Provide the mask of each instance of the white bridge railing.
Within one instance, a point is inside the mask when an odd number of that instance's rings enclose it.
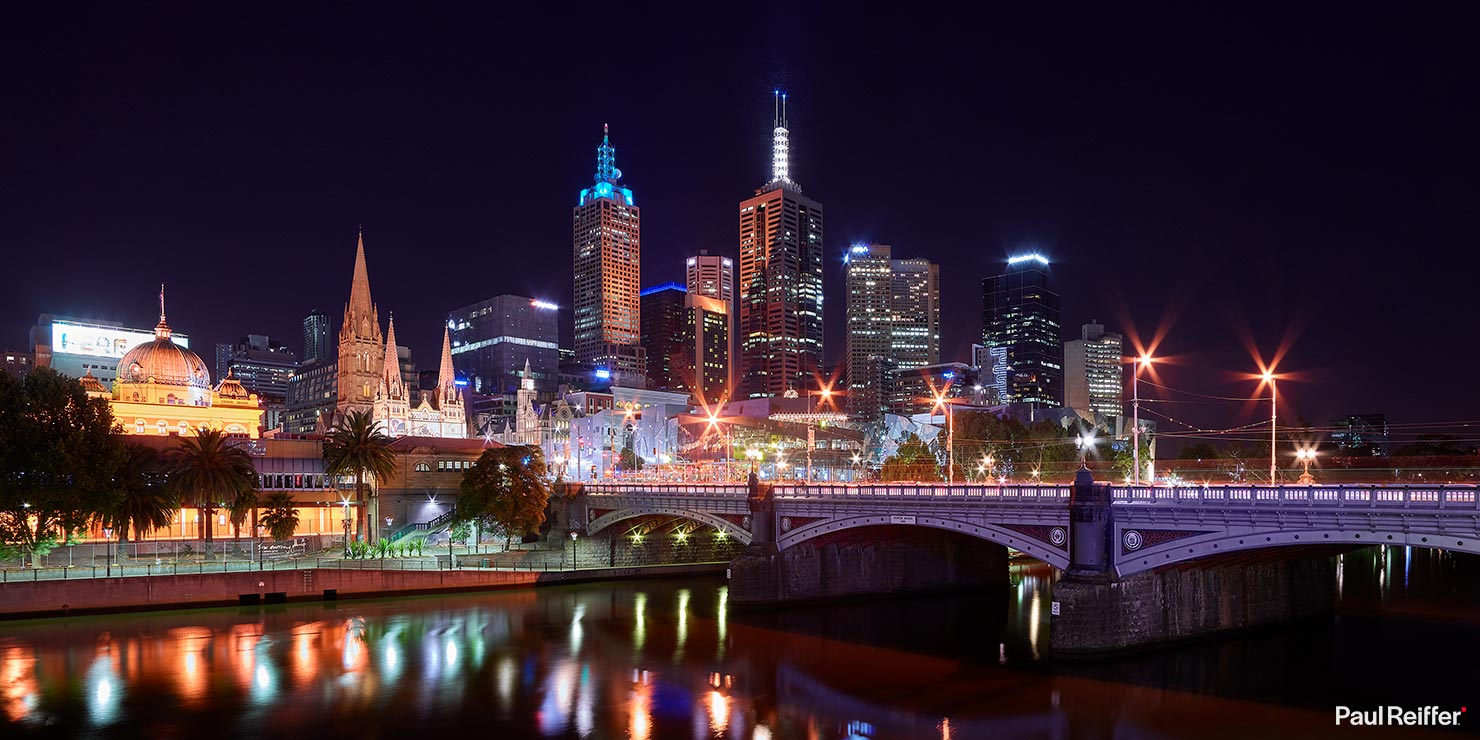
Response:
[[[1480,510],[1479,487],[1471,485],[1401,486],[1375,484],[1356,484],[1335,486],[1204,486],[1182,487],[1112,486],[1113,502],[1120,505],[1185,506],[1207,505],[1212,506],[1462,509]],[[802,500],[830,500],[857,499],[1021,501],[1067,503],[1073,488],[1065,485],[896,484],[777,484],[773,491],[777,499]],[[735,499],[749,496],[745,484],[669,484],[624,482],[584,484],[584,490],[591,495],[634,495],[702,497]]]

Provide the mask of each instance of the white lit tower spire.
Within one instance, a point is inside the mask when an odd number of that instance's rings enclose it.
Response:
[[[797,190],[800,188],[789,177],[789,133],[787,125],[786,108],[787,94],[778,90],[774,90],[774,120],[772,150],[772,171],[771,184],[786,184]]]

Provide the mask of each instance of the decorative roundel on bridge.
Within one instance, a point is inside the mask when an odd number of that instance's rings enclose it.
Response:
[[[1050,533],[1050,539],[1052,544],[1056,546],[1063,546],[1065,543],[1067,538],[1066,531],[1060,527],[1053,527]]]
[[[750,515],[745,515],[742,519],[742,527],[747,530],[751,529],[751,519]]]
[[[1126,549],[1132,551],[1140,549],[1143,544],[1143,538],[1140,532],[1133,530],[1127,530],[1123,536],[1123,542]]]
[[[783,517],[781,520],[781,527],[783,531],[789,531],[792,527],[792,523],[790,517]]]

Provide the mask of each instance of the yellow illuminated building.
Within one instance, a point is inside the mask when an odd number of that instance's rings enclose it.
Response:
[[[153,341],[139,345],[128,351],[119,362],[117,377],[110,392],[88,372],[81,380],[89,395],[109,399],[115,420],[128,435],[187,436],[208,428],[254,439],[259,438],[262,413],[257,395],[249,393],[230,373],[213,388],[206,364],[195,353],[174,343],[164,315],[163,293],[161,289],[160,316]]]

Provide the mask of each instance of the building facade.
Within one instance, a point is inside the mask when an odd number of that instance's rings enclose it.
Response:
[[[603,141],[597,149],[597,168],[592,186],[581,190],[573,215],[574,348],[577,362],[601,368],[628,382],[643,382],[645,364],[640,345],[640,210],[635,204],[632,191],[621,184],[622,173],[615,165],[615,150],[604,125]]]
[[[319,430],[320,418],[332,416],[336,410],[338,395],[337,391],[338,365],[332,361],[305,363],[288,381],[282,432],[292,435],[304,435],[313,434]]]
[[[845,310],[847,349],[845,359],[850,414],[860,420],[874,420],[888,407],[891,393],[887,380],[893,372],[936,364],[940,361],[939,266],[924,259],[895,260],[888,244],[859,244],[851,247],[844,257],[846,297]]]
[[[322,312],[315,309],[303,320],[303,331],[304,349],[302,360],[304,364],[316,362],[330,362],[333,358],[333,344],[332,328],[329,317]]]
[[[823,362],[823,205],[803,195],[789,174],[789,133],[785,109],[785,96],[777,93],[772,142],[772,179],[739,205],[738,344],[741,350],[739,394],[745,397],[780,396],[790,389],[800,392],[815,386]]]
[[[724,363],[729,374],[725,381],[726,389],[733,388],[738,374],[738,350],[736,346],[736,333],[737,307],[734,290],[734,261],[728,257],[709,255],[707,250],[701,250],[699,255],[686,258],[686,283],[690,295],[720,301],[724,304],[727,318],[726,331],[729,345],[725,350]]]
[[[1008,394],[1003,402],[1032,404],[1038,406],[1061,406],[1063,398],[1063,348],[1060,324],[1060,296],[1049,288],[1048,260],[1037,253],[1009,258],[1005,273],[983,279],[983,342],[987,347],[1004,347],[1008,368]]]
[[[891,260],[891,300],[892,312],[890,352],[893,360],[902,368],[918,367],[940,363],[940,284],[939,265],[923,259]]]
[[[1389,425],[1384,414],[1366,414],[1364,415],[1351,415],[1331,421],[1331,441],[1342,454],[1354,456],[1384,456],[1388,455],[1389,433]]]
[[[684,338],[687,320],[685,304],[688,292],[684,286],[673,282],[645,288],[640,295],[642,318],[641,342],[645,351],[647,363],[647,387],[658,390],[671,391],[687,390],[692,383],[690,363],[684,361]]]
[[[559,326],[558,309],[554,304],[522,296],[503,295],[460,308],[449,313],[448,324],[451,334],[454,369],[470,390],[482,394],[501,394],[517,391],[526,378],[532,379],[537,390],[547,395],[553,393],[559,386]],[[522,374],[527,363],[530,375]]]
[[[35,367],[49,367],[59,373],[78,379],[88,372],[107,387],[116,377],[120,359],[131,349],[156,340],[155,330],[132,328],[119,323],[46,314],[41,314],[31,332],[31,350]],[[172,332],[171,339],[178,346],[189,349],[188,335]]]
[[[1110,418],[1118,418],[1124,414],[1123,391],[1123,339],[1120,334],[1106,331],[1097,321],[1082,326],[1081,338],[1064,343],[1064,384],[1065,406],[1085,414],[1096,412]]]

